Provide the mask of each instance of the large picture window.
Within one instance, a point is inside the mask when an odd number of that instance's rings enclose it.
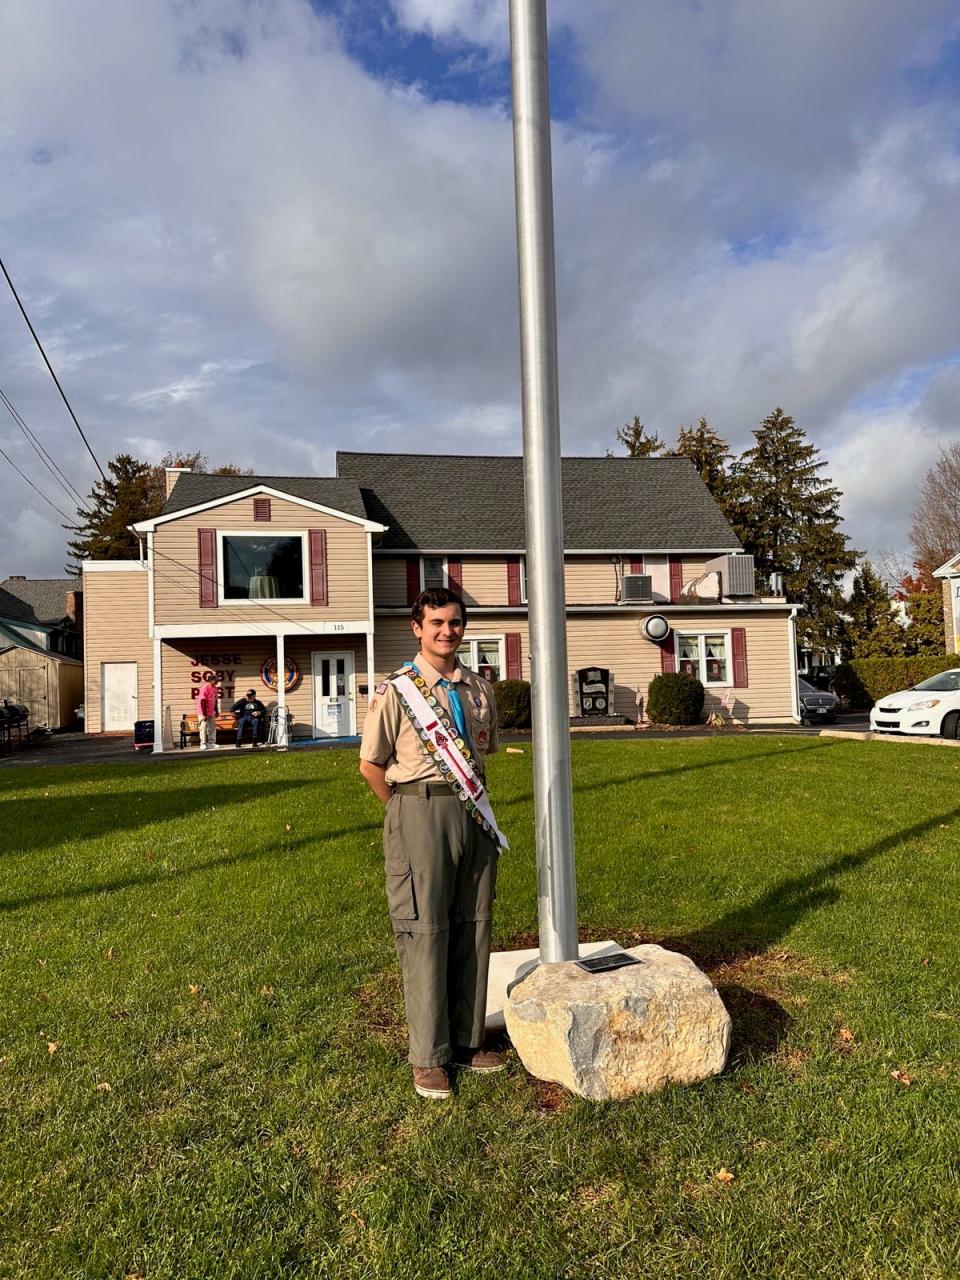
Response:
[[[305,598],[304,540],[302,535],[225,534],[221,534],[221,569],[222,597],[224,601],[249,600],[272,600],[288,602],[303,602]]]
[[[503,637],[492,637],[490,638],[471,638],[462,644],[457,655],[463,664],[493,683],[504,678]]]
[[[676,635],[677,670],[691,675],[700,680],[704,686],[717,685],[725,686],[730,684],[729,649],[729,633],[709,633],[691,634],[687,633]]]

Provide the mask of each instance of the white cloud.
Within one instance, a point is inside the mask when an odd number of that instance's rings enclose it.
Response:
[[[100,0],[95,24],[85,9],[40,1],[2,10],[0,42],[8,54],[0,92],[4,255],[99,454],[194,449],[269,471],[330,471],[336,447],[513,451],[520,445],[511,137],[507,107],[447,102],[369,74],[344,52],[335,24],[301,0],[205,0],[204,5]],[[701,6],[563,0],[552,9],[585,79],[582,111],[554,131],[563,424],[569,450],[601,452],[635,412],[664,435],[705,412],[738,448],[773,405],[783,404],[822,446],[842,487],[854,542],[864,547],[889,530],[901,539],[915,484],[951,423],[933,405],[948,394],[928,372],[960,350],[960,269],[954,249],[958,176],[956,103],[932,81],[921,102],[909,87],[951,35],[952,6],[938,0],[833,3]],[[94,473],[11,303],[0,303],[4,388],[85,490]],[[444,40],[462,68],[464,40],[498,58],[505,51],[506,7],[497,0],[394,0],[403,27]],[[28,492],[30,539],[10,515],[24,498],[19,480],[0,470],[0,572],[59,572],[63,537]],[[0,430],[19,462],[39,478],[23,440]],[[871,492],[883,495],[886,527],[877,527]]]

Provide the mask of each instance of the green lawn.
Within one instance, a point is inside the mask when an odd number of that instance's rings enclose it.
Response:
[[[744,737],[574,745],[580,921],[589,935],[662,940],[691,954],[713,974],[736,1020],[733,1060],[720,1079],[622,1103],[588,1104],[530,1080],[515,1059],[501,1077],[464,1079],[452,1104],[426,1104],[413,1095],[403,1057],[398,988],[383,896],[378,806],[362,789],[350,751],[143,762],[86,771],[63,767],[0,770],[0,1168],[3,1176],[0,1276],[193,1278],[310,1276],[509,1277],[931,1277],[960,1275],[960,751],[827,739]],[[537,924],[529,749],[491,762],[496,811],[514,846],[501,864],[496,943],[516,943]]]

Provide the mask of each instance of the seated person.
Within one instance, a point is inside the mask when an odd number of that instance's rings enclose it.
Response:
[[[236,744],[237,748],[241,747],[242,743],[244,728],[247,723],[251,726],[251,744],[254,748],[258,746],[261,734],[261,729],[266,713],[265,705],[257,698],[255,689],[249,689],[245,697],[240,699],[233,705],[232,710],[237,717]]]

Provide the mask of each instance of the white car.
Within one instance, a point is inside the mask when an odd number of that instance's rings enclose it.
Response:
[[[938,674],[910,689],[882,697],[870,712],[870,729],[877,732],[960,738],[960,669],[951,669]]]

